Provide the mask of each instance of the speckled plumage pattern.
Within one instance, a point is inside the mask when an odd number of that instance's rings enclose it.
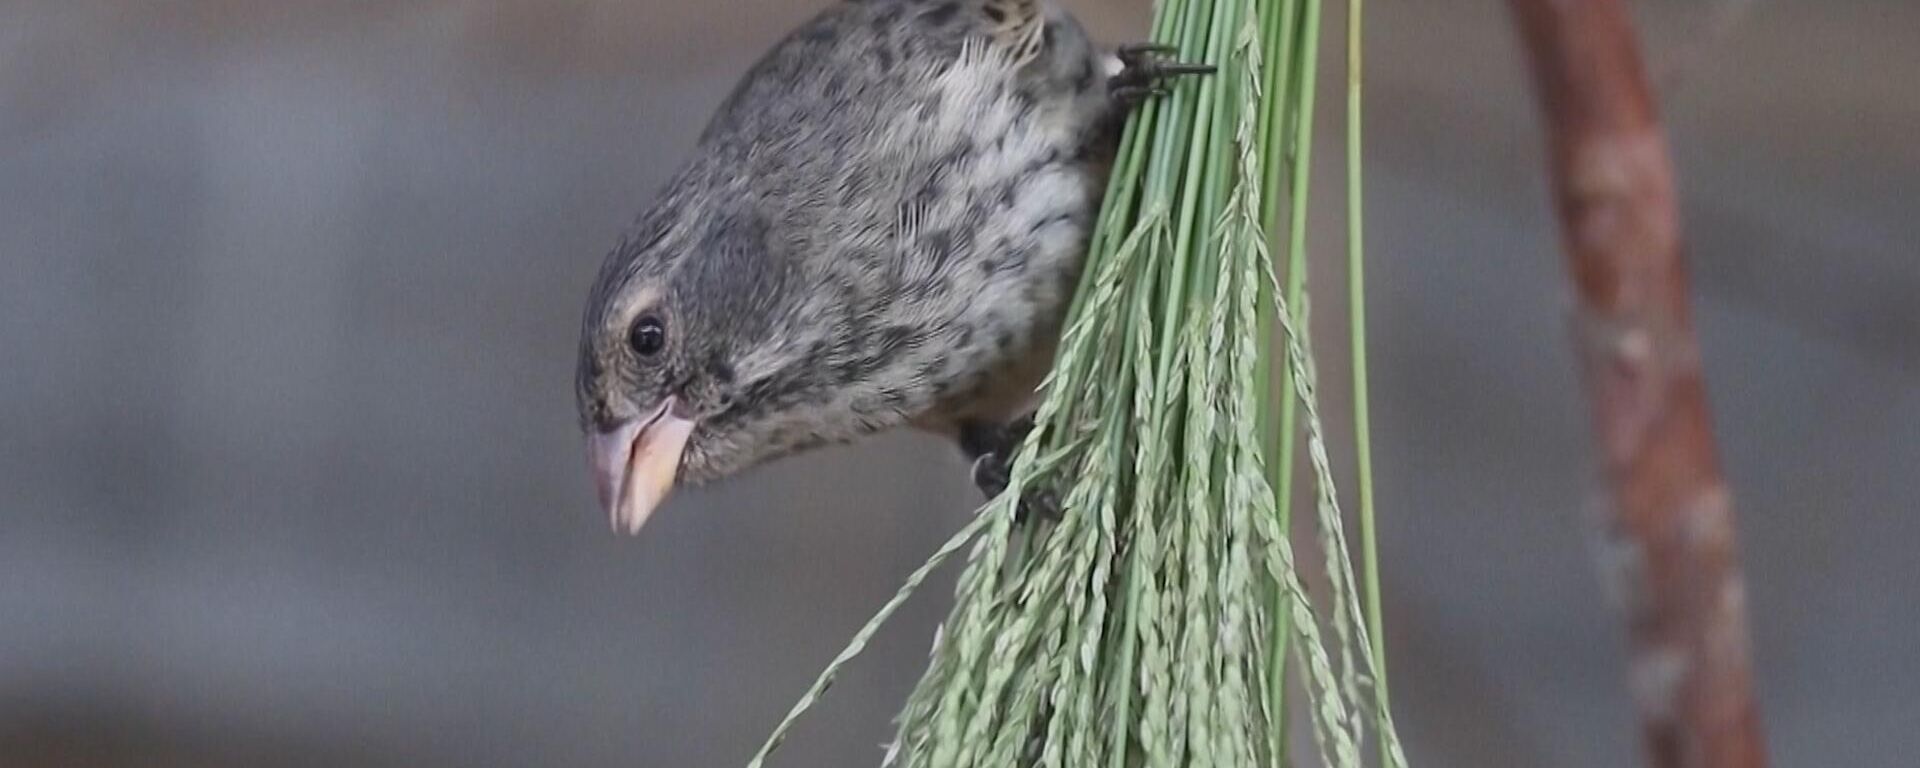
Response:
[[[836,5],[794,32],[754,67],[720,108],[694,154],[605,262],[586,311],[579,378],[582,418],[589,429],[647,412],[668,395],[677,395],[700,419],[680,465],[682,481],[704,482],[806,447],[851,439],[904,424],[939,425],[961,417],[1007,418],[1006,392],[1030,392],[1050,353],[1079,268],[1111,155],[1118,108],[1108,94],[1109,59],[1064,11],[1044,0],[867,0]],[[626,346],[627,329],[642,311],[665,318],[671,344],[659,359],[642,360]]]

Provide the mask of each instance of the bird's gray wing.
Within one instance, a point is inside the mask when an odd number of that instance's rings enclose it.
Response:
[[[1022,64],[1038,59],[1043,52],[1047,18],[1042,0],[979,0],[979,14],[987,22],[989,35],[995,45],[1006,51]]]
[[[972,50],[990,50],[1016,61],[1026,77],[1057,79],[1092,54],[1091,45],[1076,21],[1052,0],[878,0],[835,5],[791,33],[750,70],[715,115],[706,136],[742,127],[766,126],[862,106],[895,107],[894,99],[909,96],[918,73],[938,71]],[[766,120],[768,108],[791,112]]]

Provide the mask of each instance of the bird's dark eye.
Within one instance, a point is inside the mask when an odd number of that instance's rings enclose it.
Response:
[[[658,315],[644,314],[637,319],[630,330],[629,343],[632,349],[641,357],[652,357],[661,352],[667,344],[667,336],[664,323]]]

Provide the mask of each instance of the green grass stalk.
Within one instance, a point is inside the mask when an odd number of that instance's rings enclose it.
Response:
[[[1383,764],[1392,764],[1388,737],[1390,707],[1373,476],[1369,387],[1364,248],[1363,88],[1364,78],[1363,32],[1365,11],[1363,0],[1349,0],[1348,14],[1347,163],[1347,202],[1350,335],[1356,463],[1367,629],[1371,644],[1376,723]]]

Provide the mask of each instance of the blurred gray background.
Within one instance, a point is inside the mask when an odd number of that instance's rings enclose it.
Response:
[[[824,0],[417,0],[409,2],[9,0],[0,12],[0,766],[738,766],[832,654],[977,502],[957,455],[931,438],[904,435],[779,463],[732,485],[680,496],[637,541],[612,538],[593,503],[569,399],[577,313],[597,261],[682,155],[734,77]],[[1700,320],[1724,451],[1742,509],[1763,706],[1779,765],[1911,766],[1920,752],[1920,516],[1920,6],[1910,1],[1762,0],[1723,38],[1704,34],[1716,3],[1672,0],[1637,5],[1664,82],[1698,280]],[[1583,535],[1593,491],[1586,426],[1563,321],[1567,293],[1547,208],[1533,114],[1501,2],[1371,2],[1369,193],[1377,446],[1396,707],[1417,766],[1623,766],[1637,759],[1619,632],[1597,586]],[[949,598],[944,580],[909,607],[789,742],[780,766],[872,765]],[[1129,40],[1145,29],[1146,0],[1071,2],[1104,39]],[[1344,332],[1340,291],[1323,291],[1314,308],[1328,350]],[[1324,138],[1337,140],[1340,99],[1326,97]],[[1316,247],[1338,250],[1338,220],[1327,217]],[[1322,363],[1337,393],[1345,365],[1336,353]]]

